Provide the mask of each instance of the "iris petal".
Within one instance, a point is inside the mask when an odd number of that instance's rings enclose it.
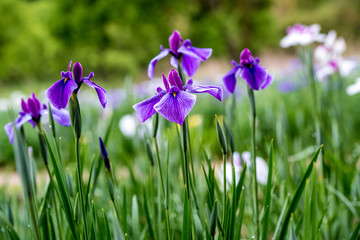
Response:
[[[156,112],[154,108],[154,105],[158,103],[165,94],[165,92],[162,92],[141,102],[134,105],[133,107],[141,121],[144,122],[152,116]]]
[[[220,101],[222,101],[223,97],[223,92],[222,88],[218,86],[204,85],[188,85],[186,91],[190,93],[208,93],[216,98]]]
[[[65,81],[63,78],[55,83],[46,91],[46,95],[52,105],[58,109],[65,108],[72,93],[78,86],[76,83],[73,79],[69,79]]]
[[[200,64],[201,60],[185,55],[183,55],[182,64],[183,69],[186,74],[190,77],[192,77],[196,72]]]
[[[232,69],[223,77],[223,81],[226,88],[230,93],[234,93],[235,88],[236,84],[236,73],[238,69],[236,67]]]
[[[90,87],[96,90],[97,93],[101,104],[105,109],[107,101],[106,94],[106,90],[101,87],[90,80],[85,78],[83,78],[83,82]]]
[[[195,58],[202,61],[206,61],[211,55],[213,50],[210,48],[200,48],[192,47],[189,43],[190,40],[186,40],[183,44],[179,49],[178,52],[193,58]]]
[[[259,90],[261,86],[263,86],[267,79],[266,78],[268,74],[267,73],[265,69],[260,65],[252,65],[252,67],[243,67],[243,68],[240,74],[241,76],[253,90]]]
[[[168,55],[170,50],[169,49],[165,49],[163,50],[155,57],[151,60],[149,64],[147,74],[148,72],[148,76],[151,80],[154,76],[154,72],[157,61],[167,56]]]
[[[182,125],[185,118],[191,110],[193,107],[196,101],[196,96],[192,94],[184,92],[185,91],[180,91],[175,94],[169,93],[162,97],[160,101],[154,106],[154,109],[161,115],[168,120],[179,124]]]

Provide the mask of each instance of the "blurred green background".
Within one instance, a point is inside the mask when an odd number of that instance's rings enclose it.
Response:
[[[72,1],[68,0],[1,0],[0,5],[0,90],[12,86],[16,88],[18,83],[47,82],[57,79],[61,70],[65,70],[69,60],[80,61],[86,68],[86,73],[90,69],[96,73],[98,80],[120,83],[125,75],[129,75],[137,79],[146,79],[145,71],[150,59],[158,53],[160,44],[168,45],[167,39],[174,29],[178,29],[184,38],[191,38],[195,46],[214,48],[213,58],[237,58],[242,48],[248,47],[257,52],[268,49],[279,49],[279,40],[284,36],[286,27],[297,22],[307,24],[318,23],[323,27],[321,31],[325,33],[330,29],[334,29],[350,43],[360,39],[360,0],[244,0],[240,1],[224,0],[159,0],[155,1],[139,0],[106,0],[101,1],[89,0]]]

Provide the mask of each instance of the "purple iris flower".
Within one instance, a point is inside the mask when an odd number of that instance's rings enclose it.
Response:
[[[91,79],[94,75],[92,71],[88,77],[82,77],[82,72],[83,72],[81,64],[78,62],[74,63],[73,72],[69,71],[71,66],[72,62],[71,60],[67,72],[62,71],[61,74],[62,79],[61,79],[54,84],[47,90],[46,94],[51,104],[53,104],[57,109],[61,109],[66,107],[70,98],[73,93],[77,94],[79,91],[82,84],[83,83],[96,90],[100,101],[101,105],[105,108],[107,102],[106,95],[106,90],[94,83]]]
[[[21,100],[21,105],[22,111],[19,112],[19,115],[14,122],[16,129],[20,128],[24,123],[28,122],[34,127],[40,124],[40,119],[42,115],[48,114],[47,104],[41,104],[39,100],[36,98],[33,92],[31,96],[27,101]],[[70,126],[71,124],[68,111],[64,110],[59,110],[55,108],[51,108],[54,120],[60,124],[64,126]],[[13,123],[11,122],[6,124],[4,128],[8,136],[10,143],[13,144],[14,142],[14,132]]]
[[[196,96],[190,93],[202,93],[207,92],[216,98],[221,101],[223,97],[222,88],[218,86],[202,85],[194,85],[192,80],[190,79],[184,87],[178,73],[176,70],[172,69],[169,73],[168,79],[163,75],[163,83],[165,87],[165,91],[160,87],[157,88],[157,94],[154,96],[133,106],[141,121],[144,122],[157,112],[169,121],[177,123],[181,125],[186,117],[193,107],[196,101]]]
[[[273,79],[272,75],[269,74],[264,67],[259,64],[260,61],[258,57],[254,58],[249,49],[246,48],[241,52],[240,57],[240,61],[239,65],[236,61],[232,60],[231,64],[235,67],[229,71],[223,78],[224,83],[227,89],[230,93],[234,93],[235,88],[236,84],[236,77],[239,76],[243,78],[247,83],[251,89],[255,90],[264,89],[268,87],[272,83]]]
[[[176,68],[178,67],[178,62],[180,59],[184,72],[191,78],[196,72],[201,62],[206,60],[210,57],[212,53],[212,49],[208,48],[200,48],[192,47],[190,39],[183,41],[179,33],[176,29],[169,38],[169,43],[170,49],[166,48],[165,50],[162,46],[160,46],[161,52],[155,57],[151,61],[148,67],[148,75],[151,80],[154,76],[154,72],[157,61],[165,57],[170,53],[172,56],[170,62],[173,67]]]

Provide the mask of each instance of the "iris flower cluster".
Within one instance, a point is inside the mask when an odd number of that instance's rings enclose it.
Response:
[[[173,55],[172,56],[170,62],[174,68],[178,68],[178,61],[181,61],[181,64],[184,71],[191,78],[196,72],[201,62],[206,61],[210,57],[212,53],[212,49],[208,48],[197,48],[192,46],[191,40],[187,39],[184,42],[179,32],[175,30],[169,38],[169,44],[170,48],[163,48],[163,46],[160,46],[161,52],[155,57],[150,61],[148,68],[148,76],[151,80],[154,76],[154,72],[156,64],[159,60],[165,57],[169,54]]]
[[[28,121],[35,129],[35,126],[39,126],[40,124],[41,117],[48,114],[48,108],[46,104],[42,104],[36,97],[34,93],[32,93],[30,98],[28,98],[26,102],[23,98],[21,101],[21,110],[19,113],[19,115],[14,122],[15,128],[18,129],[24,124]],[[51,108],[52,114],[55,121],[64,126],[71,126],[68,110],[59,110],[55,108]],[[8,136],[10,143],[14,144],[14,132],[13,123],[11,122],[5,125],[5,130]]]
[[[251,89],[256,90],[264,89],[268,87],[273,81],[273,77],[267,71],[264,67],[260,65],[260,61],[258,57],[254,58],[250,50],[246,48],[241,52],[240,57],[240,63],[235,62],[237,61],[232,60],[231,64],[235,67],[229,71],[223,78],[224,85],[230,93],[234,93],[236,84],[236,79],[238,75],[243,79],[244,79]]]

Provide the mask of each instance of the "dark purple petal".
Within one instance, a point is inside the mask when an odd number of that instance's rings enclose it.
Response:
[[[253,57],[251,51],[247,48],[246,48],[241,52],[240,57],[240,63],[243,64],[249,64],[253,59]]]
[[[149,118],[156,112],[154,108],[154,105],[158,103],[165,94],[164,92],[156,95],[141,102],[134,105],[133,107],[141,121],[144,122]]]
[[[236,67],[232,69],[223,77],[223,81],[226,88],[229,92],[233,94],[235,89],[236,83],[236,73],[239,68]]]
[[[64,126],[69,126],[71,125],[69,113],[66,109],[61,109],[59,110],[55,108],[51,108],[52,113],[53,117],[53,119],[61,125]],[[47,111],[49,110],[44,110]]]
[[[37,119],[39,116],[40,109],[36,107],[38,107],[38,106],[32,98],[29,98],[27,104],[29,112],[32,116],[33,118]]]
[[[169,40],[169,45],[172,52],[177,56],[178,54],[178,50],[182,41],[182,39],[180,33],[176,30],[170,35]]]
[[[196,96],[192,94],[182,91],[175,93],[167,93],[154,107],[155,110],[161,115],[168,120],[179,124],[182,125],[185,118],[191,110],[193,107],[196,101]]]
[[[101,153],[102,158],[108,157],[108,154],[104,144],[101,138],[102,137],[99,137],[99,141]]]
[[[74,80],[73,79],[69,79],[65,80],[66,79],[61,79],[54,84],[46,91],[46,95],[52,105],[56,107],[58,109],[65,108],[72,93],[78,86]]]
[[[77,61],[74,65],[73,69],[73,73],[75,82],[79,85],[80,81],[81,83],[82,77],[82,72],[83,72],[81,64],[78,62]]]
[[[168,77],[169,82],[171,86],[176,86],[179,90],[183,90],[183,85],[180,77],[178,73],[175,69],[171,69],[173,70],[170,70]]]
[[[259,90],[261,86],[263,86],[267,79],[267,73],[265,69],[260,65],[251,65],[251,67],[243,67],[241,72],[240,73],[241,76],[253,90]]]
[[[186,91],[190,93],[204,93],[204,92],[208,93],[216,98],[220,101],[222,101],[223,97],[223,91],[221,87],[220,86],[202,85],[188,85]]]
[[[188,56],[194,58],[198,59],[202,61],[206,61],[211,55],[212,53],[212,49],[210,48],[200,48],[192,47],[191,45],[191,41],[187,39],[179,49],[178,52]]]
[[[170,88],[168,80],[167,80],[165,75],[163,74],[162,73],[163,83],[167,92],[169,92]],[[157,92],[159,92],[158,90]]]
[[[186,74],[190,77],[192,77],[196,72],[200,64],[201,60],[187,56],[188,55],[183,55],[182,64],[183,69]]]
[[[90,87],[95,89],[98,95],[100,102],[104,109],[106,106],[107,101],[106,94],[106,90],[101,87],[90,80],[85,78],[84,77],[83,82]]]
[[[261,87],[262,90],[266,88],[272,83],[274,78],[273,77],[272,75],[268,74],[266,77],[266,81],[264,83]]]
[[[26,103],[23,98],[22,100],[21,98],[21,104],[22,110],[24,113],[28,113],[29,111]]]
[[[147,74],[148,72],[148,76],[151,80],[154,76],[154,72],[157,61],[165,57],[169,54],[170,49],[165,49],[163,50],[155,57],[151,60],[149,64]]]

